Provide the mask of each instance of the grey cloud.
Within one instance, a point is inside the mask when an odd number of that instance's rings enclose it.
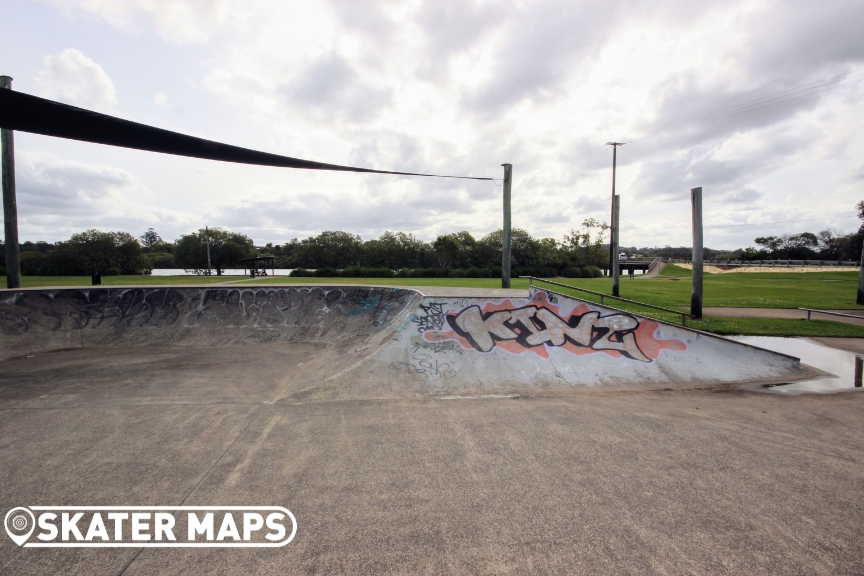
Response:
[[[451,58],[473,46],[486,37],[487,33],[493,30],[503,22],[511,8],[510,3],[478,2],[459,0],[438,0],[423,3],[417,17],[417,22],[426,35],[427,46],[425,59],[418,67],[418,76],[431,80],[440,80],[448,70]]]
[[[55,241],[68,238],[71,234],[90,228],[136,232],[158,224],[162,233],[183,229],[188,221],[184,215],[157,208],[143,207],[134,200],[147,190],[134,174],[120,169],[64,160],[53,155],[21,151],[16,158],[16,179],[21,239]]]
[[[26,210],[37,210],[42,214],[59,214],[59,215],[92,213],[94,206],[107,199],[117,190],[129,190],[137,188],[140,184],[132,174],[119,169],[93,166],[74,162],[64,161],[49,155],[23,153],[18,155],[17,185],[20,206]]]
[[[365,177],[376,184],[374,191],[350,196],[333,196],[311,193],[299,193],[286,197],[264,200],[250,200],[240,204],[223,204],[214,207],[212,221],[231,228],[253,231],[257,238],[265,231],[269,238],[280,241],[294,237],[303,237],[317,234],[324,230],[344,230],[359,234],[366,240],[388,229],[413,232],[444,222],[459,221],[477,212],[477,203],[468,193],[470,185],[451,188],[446,180],[423,179],[424,186],[406,190],[399,178]],[[254,222],[254,228],[249,227],[250,222]]]
[[[736,106],[860,68],[864,60],[864,37],[860,30],[864,17],[864,4],[857,1],[824,2],[816,3],[804,0],[791,0],[787,2],[770,3],[744,13],[735,24],[741,38],[738,49],[729,55],[726,67],[734,70],[736,88],[729,88],[717,82],[712,86],[705,86],[703,71],[687,70],[673,73],[652,98],[657,102],[654,118],[649,121],[636,124],[634,137],[638,141],[642,135],[691,120],[697,120],[703,115]],[[790,119],[800,112],[816,108],[825,98],[825,92],[784,102],[766,100],[754,105],[773,104],[740,114],[738,109],[727,110],[728,117],[686,127],[682,126],[661,134],[650,136],[645,144],[650,148],[676,149],[778,124]]]
[[[719,196],[718,200],[725,204],[749,205],[754,204],[764,196],[764,192],[749,186],[745,186],[739,190],[733,191]]]
[[[495,55],[495,73],[491,81],[464,99],[465,106],[474,112],[494,113],[528,98],[544,100],[556,94],[561,84],[586,65],[602,46],[607,37],[619,11],[618,3],[596,1],[575,3],[563,1],[531,2],[511,9],[512,14],[500,33],[505,41]]]
[[[766,9],[753,11],[740,23],[750,31],[740,49],[740,59],[742,63],[749,62],[752,73],[772,77],[781,76],[795,78],[806,76],[814,69],[824,69],[832,64],[846,64],[864,61],[864,35],[861,30],[864,19],[864,3],[857,0],[836,0],[829,2],[813,2],[809,0],[788,0],[765,5]]]
[[[646,152],[651,153],[659,149],[678,149],[713,141],[741,132],[747,132],[779,124],[789,119],[802,111],[816,108],[823,95],[809,96],[745,112],[743,108],[735,108],[745,103],[776,94],[781,91],[801,84],[800,80],[795,82],[766,81],[749,90],[708,90],[696,86],[696,81],[690,73],[671,80],[663,89],[656,115],[653,120],[638,127],[638,135],[634,138],[637,145],[627,149],[636,151],[628,158],[637,158]],[[726,111],[720,120],[707,121],[716,111]],[[766,104],[774,101],[759,101]]]
[[[396,4],[396,0],[352,0],[347,2],[339,0],[331,0],[330,4],[340,23],[347,29],[364,34],[367,40],[372,40],[375,44],[385,43],[389,40],[397,25],[390,16],[390,12]]]
[[[388,87],[376,87],[370,82],[365,81],[359,73],[355,71],[347,60],[338,54],[331,53],[320,57],[309,65],[293,79],[281,88],[280,92],[290,104],[300,107],[303,112],[311,111],[321,117],[339,116],[343,121],[354,122],[361,122],[373,119],[392,101],[393,91]]]

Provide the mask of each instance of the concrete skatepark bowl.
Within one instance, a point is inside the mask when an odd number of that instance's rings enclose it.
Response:
[[[6,291],[0,304],[0,443],[3,510],[26,505],[277,505],[291,509],[299,522],[296,540],[279,549],[29,549],[5,540],[0,548],[0,573],[223,573],[693,573],[764,574],[861,573],[864,460],[861,394],[783,396],[741,388],[742,383],[791,381],[813,374],[795,358],[537,289],[523,297],[430,297],[400,288],[265,286],[59,289]]]

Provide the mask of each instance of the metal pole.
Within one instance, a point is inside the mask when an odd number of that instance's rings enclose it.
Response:
[[[609,268],[609,272],[610,278],[612,274],[613,256],[611,247],[612,245],[613,239],[616,235],[616,230],[614,222],[615,216],[614,200],[616,195],[616,175],[617,153],[617,147],[625,144],[624,143],[614,142],[607,142],[606,145],[611,145],[613,148],[613,163],[612,186],[611,212],[610,223],[610,245]]]
[[[692,284],[691,307],[691,315],[698,319],[702,318],[703,288],[703,237],[702,214],[702,187],[691,189],[693,247],[692,264]]]
[[[502,165],[504,169],[503,194],[503,218],[502,241],[502,288],[511,288],[511,196],[512,174],[512,164],[506,163]]]
[[[612,295],[618,297],[620,290],[620,276],[618,246],[619,240],[618,236],[620,208],[620,195],[613,196],[613,212],[612,216],[613,224],[613,228],[615,231],[610,247],[612,254]]]
[[[858,286],[856,300],[856,304],[864,304],[864,246],[862,246],[862,254],[861,259],[859,262],[860,268],[859,273]],[[8,254],[8,247],[7,252]]]
[[[15,178],[14,145],[13,131],[5,128],[0,131],[0,142],[2,142],[2,187],[5,233],[6,278],[7,288],[19,288],[21,284],[20,262]],[[0,89],[11,89],[12,77],[0,75]]]
[[[210,245],[209,232],[208,227],[205,226],[206,245],[207,251],[207,258],[208,276],[212,275],[211,266],[210,249]]]

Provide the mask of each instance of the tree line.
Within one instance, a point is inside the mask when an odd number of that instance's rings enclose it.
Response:
[[[326,273],[336,275],[342,270],[358,275],[381,274],[390,275],[457,276],[501,277],[502,230],[498,230],[477,239],[468,231],[439,235],[433,242],[426,242],[409,233],[388,231],[378,238],[365,241],[358,235],[342,231],[328,231],[302,240],[294,239],[284,244],[268,244],[256,247],[251,239],[244,234],[218,228],[203,229],[182,236],[174,242],[165,241],[152,227],[138,238],[127,232],[106,232],[91,230],[75,234],[68,240],[54,243],[41,242],[25,242],[20,245],[22,275],[89,275],[148,274],[154,269],[184,269],[204,273],[208,270],[208,246],[210,270],[219,275],[229,268],[243,268],[242,259],[263,256],[275,256],[274,267],[295,269],[297,275]],[[608,235],[608,225],[590,218],[560,241],[550,238],[535,238],[524,229],[512,229],[511,250],[513,273],[549,276],[591,277],[601,275],[600,268],[608,259],[608,244],[602,243]]]
[[[89,230],[72,235],[69,240],[54,243],[26,242],[20,244],[22,275],[88,275],[149,274],[154,269],[184,269],[206,274],[209,265],[214,274],[221,275],[227,268],[243,268],[242,259],[260,256],[274,256],[273,267],[294,269],[293,275],[339,276],[501,277],[502,233],[500,229],[479,238],[466,231],[440,235],[433,242],[426,242],[409,233],[388,231],[378,238],[364,241],[358,235],[342,231],[328,231],[302,240],[294,239],[284,244],[257,246],[244,234],[218,228],[200,229],[169,243],[151,228],[138,238],[129,233]],[[599,277],[609,261],[608,224],[588,218],[578,230],[572,230],[560,240],[534,237],[525,229],[513,229],[511,243],[512,275]],[[793,259],[859,260],[864,242],[863,223],[857,232],[843,235],[830,230],[754,238],[755,247],[727,251],[704,248],[704,258],[743,260]],[[666,246],[649,248],[625,247],[620,249],[631,256],[680,258],[691,258],[691,248]],[[856,205],[858,217],[864,220],[864,201]],[[5,251],[0,249],[0,264],[5,275]]]

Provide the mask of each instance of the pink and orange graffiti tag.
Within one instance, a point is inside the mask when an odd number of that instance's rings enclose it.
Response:
[[[446,322],[451,330],[421,330],[423,338],[429,342],[455,340],[465,348],[485,352],[500,348],[516,354],[530,352],[549,359],[548,347],[557,347],[577,355],[601,352],[616,357],[623,357],[648,363],[659,357],[663,349],[682,351],[688,348],[681,340],[656,338],[656,332],[660,324],[653,320],[643,319],[624,313],[615,313],[604,316],[581,303],[563,318],[558,305],[550,303],[544,292],[537,292],[529,305],[518,307],[508,298],[500,302],[486,302],[483,306],[471,305],[459,311],[446,313]]]

